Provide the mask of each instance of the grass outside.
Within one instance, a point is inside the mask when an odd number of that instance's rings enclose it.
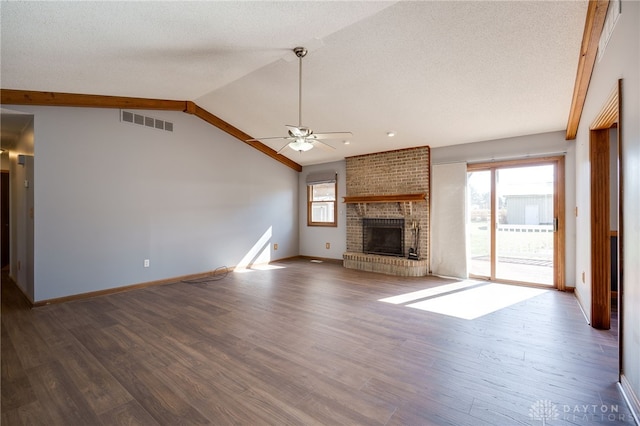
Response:
[[[554,234],[551,232],[517,232],[508,229],[499,230],[497,234],[497,248],[499,257],[552,261],[553,259],[553,239]],[[472,258],[476,258],[490,255],[490,225],[488,221],[481,222],[472,222],[467,224],[470,237],[470,253]],[[539,228],[546,228],[544,225]]]

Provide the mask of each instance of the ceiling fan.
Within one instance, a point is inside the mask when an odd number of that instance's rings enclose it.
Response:
[[[292,50],[299,59],[299,97],[298,120],[298,126],[286,125],[288,136],[282,136],[248,139],[247,142],[255,141],[281,139],[289,141],[276,153],[281,153],[287,147],[300,152],[311,150],[318,143],[320,143],[316,146],[328,149],[335,149],[334,147],[322,141],[322,139],[335,139],[344,138],[352,136],[352,132],[331,132],[315,133],[309,128],[302,125],[302,59],[307,55],[307,49],[303,47],[297,47]]]

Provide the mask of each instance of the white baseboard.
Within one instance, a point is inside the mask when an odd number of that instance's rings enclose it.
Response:
[[[640,426],[640,400],[632,388],[631,385],[624,375],[623,373],[620,377],[619,387],[621,391],[634,418],[636,424]]]
[[[583,299],[582,301],[580,293],[576,288],[574,291],[574,295],[577,299],[578,305],[586,321],[586,323],[590,325],[591,323],[588,315],[584,308]]]

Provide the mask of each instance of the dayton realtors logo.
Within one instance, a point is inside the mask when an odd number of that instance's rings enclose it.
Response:
[[[542,421],[542,425],[546,425],[549,420],[558,419],[560,416],[557,406],[548,400],[537,400],[529,409],[529,416],[533,419]]]
[[[630,420],[625,413],[619,413],[619,406],[616,404],[555,404],[548,400],[537,400],[529,409],[529,417],[535,420],[541,421],[543,425],[551,424],[553,420],[561,420],[573,422],[617,422]]]

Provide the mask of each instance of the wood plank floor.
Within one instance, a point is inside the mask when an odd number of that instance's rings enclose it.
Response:
[[[16,287],[2,276],[1,425],[176,425],[180,424],[303,425],[517,425],[634,424],[617,386],[617,337],[615,331],[599,331],[587,326],[573,294],[551,291],[470,321],[378,300],[452,282],[435,278],[404,278],[347,270],[336,264],[297,259],[274,264],[283,268],[234,273],[207,283],[175,283],[28,310]]]

